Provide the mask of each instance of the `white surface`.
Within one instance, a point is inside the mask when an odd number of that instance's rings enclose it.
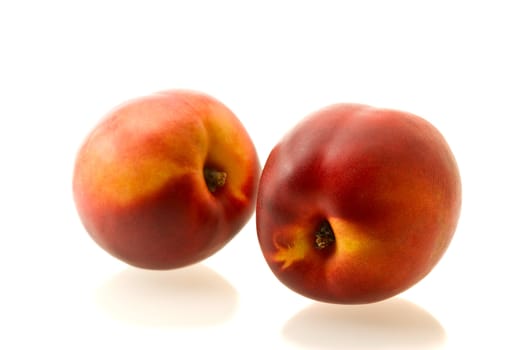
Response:
[[[462,349],[475,347],[521,349],[522,273],[521,235],[522,158],[521,121],[523,114],[523,27],[521,6],[515,2],[412,1],[308,2],[187,1],[1,1],[0,8],[0,157],[1,161],[0,288],[1,349],[59,348],[186,349],[240,348],[247,349]],[[201,264],[172,272],[147,272],[131,268],[105,254],[85,233],[76,215],[70,190],[73,158],[82,138],[109,109],[125,100],[168,88],[192,88],[211,94],[229,106],[245,124],[257,146],[262,163],[282,134],[308,113],[333,102],[358,102],[407,110],[425,117],[443,132],[460,164],[464,191],[462,215],[455,238],[442,261],[428,277],[402,295],[382,303],[358,307],[325,305],[302,298],[281,285],[268,269],[259,249],[253,219],[227,247]]]

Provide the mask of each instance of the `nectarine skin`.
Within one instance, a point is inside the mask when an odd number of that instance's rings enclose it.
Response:
[[[260,246],[267,263],[279,280],[296,292],[313,299],[333,303],[354,304],[375,302],[395,295],[411,287],[431,271],[447,249],[457,226],[461,204],[461,181],[456,161],[447,143],[439,131],[426,120],[408,113],[354,104],[337,104],[325,108],[307,117],[286,135],[270,154],[261,175],[256,210],[256,222]]]
[[[207,258],[223,247],[244,225],[253,213],[260,167],[255,148],[246,130],[233,113],[219,101],[205,94],[195,91],[173,90],[158,93],[126,102],[111,111],[91,132],[77,154],[73,178],[73,193],[78,213],[85,228],[95,241],[109,253],[131,265],[151,269],[169,269],[185,266]]]

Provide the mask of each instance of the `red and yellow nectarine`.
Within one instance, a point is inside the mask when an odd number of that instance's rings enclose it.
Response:
[[[100,246],[116,257],[132,265],[153,269],[170,269],[198,262],[219,250],[241,229],[253,213],[260,168],[255,148],[243,125],[225,105],[210,96],[197,92],[174,90],[158,93],[126,102],[108,114],[90,134],[78,152],[74,170],[73,183],[74,198],[79,215],[87,231]]]
[[[313,299],[329,302],[350,304],[375,302],[395,295],[409,288],[429,273],[445,252],[456,230],[461,204],[461,182],[455,158],[441,133],[426,120],[408,113],[353,104],[338,104],[322,109],[305,119],[286,135],[270,154],[261,175],[256,210],[256,221],[259,243],[265,258],[275,275],[291,289]]]

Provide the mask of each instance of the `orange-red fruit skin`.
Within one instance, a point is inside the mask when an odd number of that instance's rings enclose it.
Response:
[[[78,151],[73,174],[73,192],[75,204],[81,220],[88,233],[107,252],[131,265],[151,269],[169,269],[181,267],[198,262],[210,256],[223,247],[244,225],[253,214],[260,167],[255,148],[246,130],[233,113],[219,101],[203,93],[183,90],[171,90],[127,101],[113,110],[94,128]],[[227,180],[224,186],[211,193],[204,180],[203,169],[206,165],[227,173]]]
[[[291,289],[310,298],[326,302],[352,304],[375,302],[391,297],[409,288],[430,272],[445,252],[456,229],[461,207],[461,182],[456,160],[441,133],[427,121],[409,113],[354,104],[336,104],[323,109],[307,117],[286,135],[269,155],[260,179],[256,212],[256,220],[259,243],[266,261],[276,276]],[[320,221],[325,219],[331,223],[337,241],[331,246],[321,250],[314,247],[315,231]]]

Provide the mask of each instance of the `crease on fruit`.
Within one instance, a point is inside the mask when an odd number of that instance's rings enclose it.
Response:
[[[204,127],[206,131],[206,136],[208,141],[205,164],[215,164],[220,165],[220,170],[227,174],[226,179],[227,183],[228,193],[237,200],[241,202],[247,202],[249,199],[247,194],[243,190],[244,184],[249,181],[248,174],[244,169],[251,165],[252,151],[248,151],[236,145],[243,144],[248,144],[249,140],[244,139],[244,135],[239,134],[225,122],[228,118],[230,124],[235,125],[235,128],[243,128],[236,120],[230,118],[229,111],[215,106],[208,111],[208,115],[220,116],[220,118],[208,118],[204,120]]]

